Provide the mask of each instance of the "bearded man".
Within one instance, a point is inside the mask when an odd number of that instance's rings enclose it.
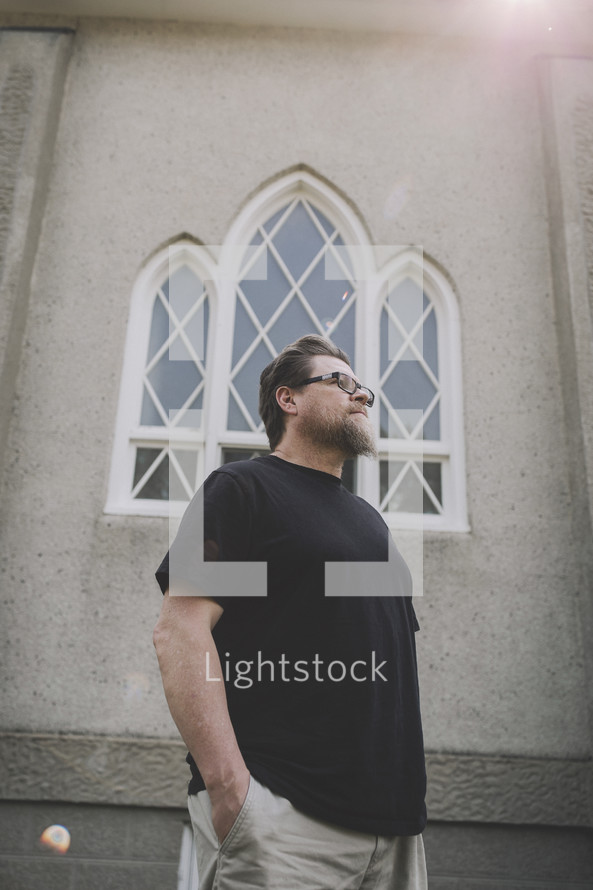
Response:
[[[424,800],[426,783],[418,689],[411,577],[380,514],[365,501],[349,492],[340,482],[344,460],[359,455],[377,457],[373,429],[367,416],[375,398],[353,373],[347,355],[328,340],[311,334],[286,347],[260,374],[260,408],[272,454],[229,464],[213,472],[187,510],[174,543],[156,574],[165,596],[154,639],[169,708],[190,753],[189,807],[196,843],[200,890],[425,890],[427,884],[422,835],[426,820]],[[344,596],[326,595],[326,563],[363,563],[352,576],[360,579],[365,563],[388,563],[390,590],[344,590]],[[252,563],[267,564],[262,589],[254,589]],[[230,562],[239,571],[223,575]]]

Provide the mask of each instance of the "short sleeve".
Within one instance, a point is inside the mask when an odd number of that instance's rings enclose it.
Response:
[[[224,604],[228,591],[221,590],[220,573],[216,573],[216,564],[220,562],[245,561],[249,559],[251,525],[248,494],[239,481],[229,473],[219,470],[211,474],[189,504],[183,517],[175,539],[156,572],[156,578],[163,593],[173,584],[187,589],[189,594],[208,596]]]

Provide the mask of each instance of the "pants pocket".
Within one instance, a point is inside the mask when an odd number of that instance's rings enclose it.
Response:
[[[240,838],[243,829],[249,813],[252,807],[255,790],[255,781],[251,775],[249,783],[247,794],[242,806],[233,823],[229,831],[219,847],[219,856],[225,854],[233,843]]]

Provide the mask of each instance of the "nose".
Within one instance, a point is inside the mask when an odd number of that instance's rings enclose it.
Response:
[[[355,393],[351,395],[355,401],[362,402],[365,407],[369,399],[369,395],[361,389],[357,389]]]

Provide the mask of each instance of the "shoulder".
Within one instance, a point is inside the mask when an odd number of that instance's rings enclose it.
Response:
[[[265,457],[259,457],[255,458],[236,461],[220,466],[211,473],[209,478],[220,478],[237,482],[266,476],[270,470],[270,464],[266,461]]]
[[[206,491],[214,489],[237,489],[248,495],[251,492],[269,476],[270,466],[265,462],[265,458],[256,458],[248,460],[235,461],[221,466],[212,472],[205,482]]]
[[[265,457],[255,457],[257,458],[234,461],[222,465],[212,472],[215,474],[222,474],[234,478],[248,477],[254,475],[258,475],[262,472],[266,472],[267,464]]]
[[[344,489],[345,495],[349,498],[353,508],[358,510],[361,514],[366,514],[370,517],[372,517],[387,528],[383,515],[372,505],[368,501],[361,497],[352,493],[346,489]]]

